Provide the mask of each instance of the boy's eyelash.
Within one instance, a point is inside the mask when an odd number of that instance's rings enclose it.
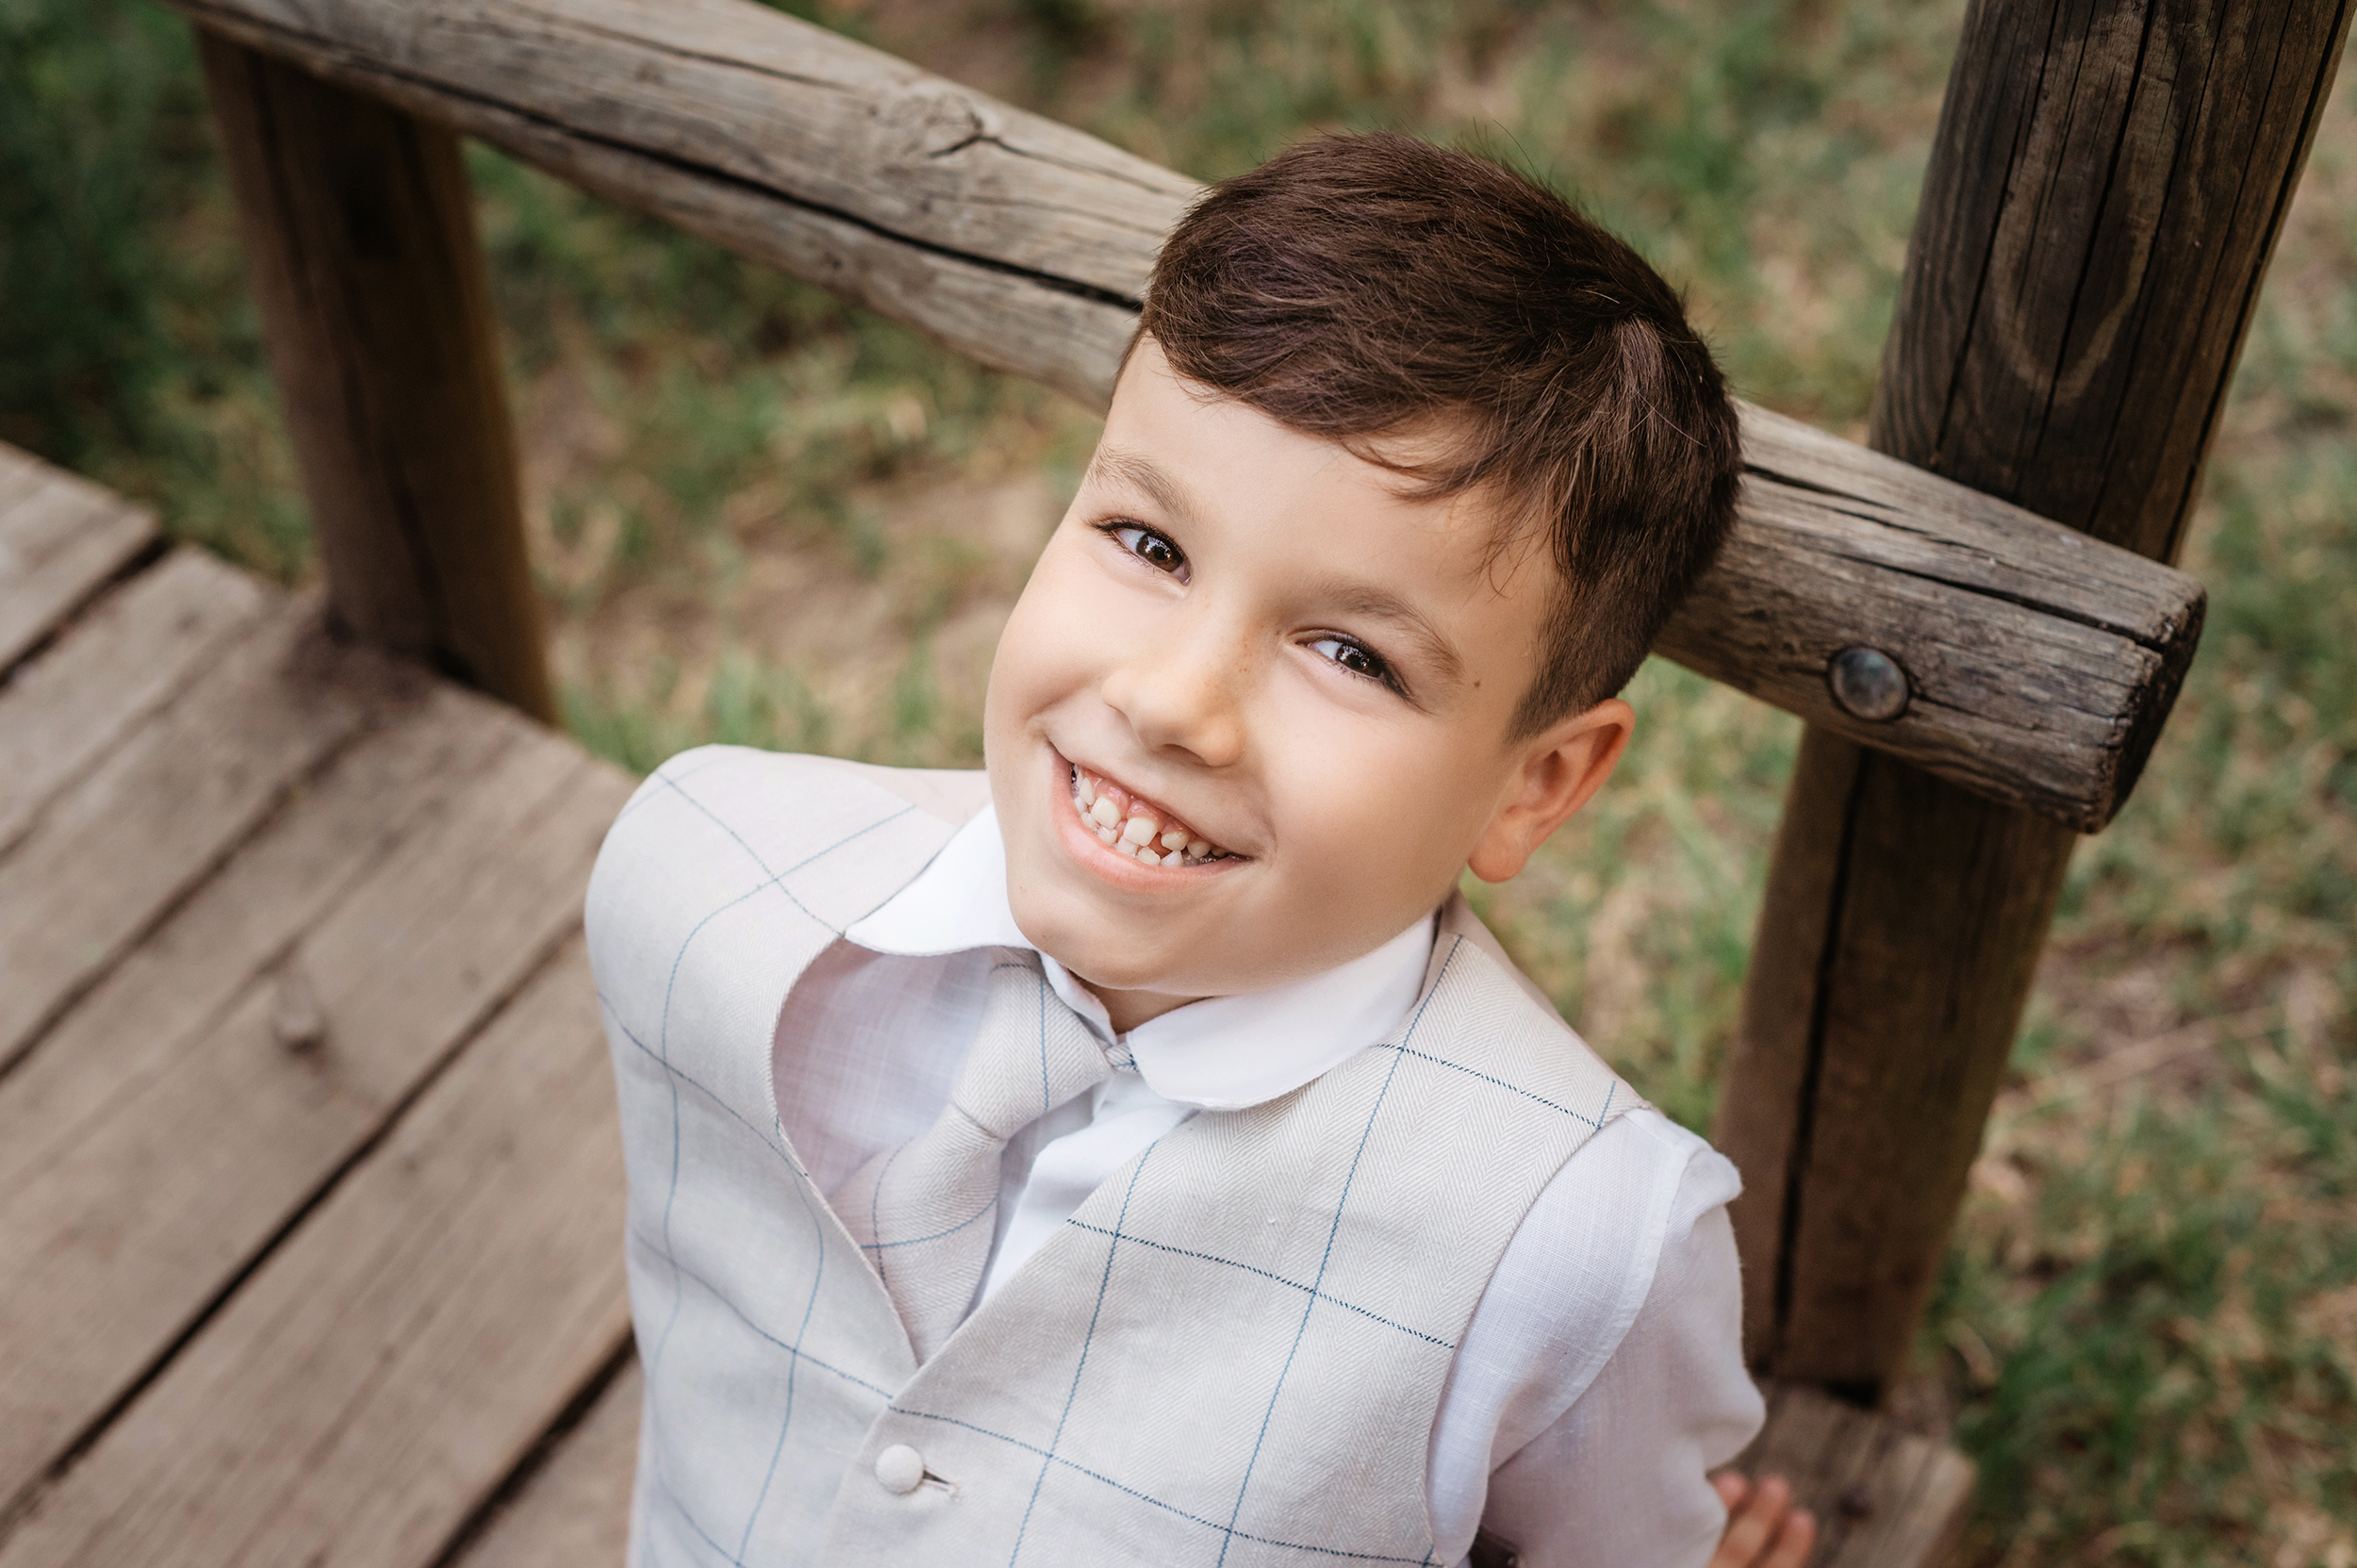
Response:
[[[1116,518],[1095,524],[1097,531],[1146,564],[1184,581],[1188,564],[1185,552],[1162,531],[1130,519]],[[1172,558],[1167,564],[1152,558],[1138,545],[1148,539],[1156,541],[1168,551]],[[1127,533],[1141,536],[1138,544],[1122,538]]]
[[[1330,660],[1350,674],[1377,683],[1406,700],[1410,696],[1394,668],[1377,652],[1356,637],[1342,633],[1325,632],[1307,639],[1305,646],[1314,647],[1320,643],[1331,642],[1357,652],[1376,668],[1372,670],[1356,668],[1339,659]]]

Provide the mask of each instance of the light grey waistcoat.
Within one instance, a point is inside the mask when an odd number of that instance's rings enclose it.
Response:
[[[586,927],[617,1075],[629,1181],[628,1278],[646,1388],[631,1559],[640,1568],[687,1564],[1230,1566],[1437,1560],[1425,1502],[1427,1442],[1456,1346],[1506,1246],[1541,1188],[1595,1130],[1639,1101],[1513,970],[1460,899],[1447,906],[1420,999],[1393,1034],[1294,1092],[1244,1112],[1198,1114],[1123,1167],[920,1368],[884,1288],[784,1140],[770,1084],[772,1033],[789,988],[826,945],[912,881],[960,824],[911,802],[941,796],[937,784],[823,759],[709,747],[676,757],[646,781],[611,830],[589,886]],[[895,1444],[917,1450],[929,1478],[904,1494],[876,1479],[877,1456]]]

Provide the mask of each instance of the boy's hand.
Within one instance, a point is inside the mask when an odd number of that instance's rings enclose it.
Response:
[[[1727,1529],[1707,1568],[1801,1568],[1814,1543],[1817,1524],[1810,1511],[1792,1508],[1789,1485],[1780,1477],[1770,1476],[1757,1483],[1739,1474],[1727,1471],[1712,1480],[1729,1513]]]

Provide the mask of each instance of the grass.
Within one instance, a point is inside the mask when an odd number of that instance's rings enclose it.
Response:
[[[1958,1558],[1972,1564],[2212,1563],[2357,1568],[2357,654],[2346,629],[2357,575],[2357,117],[2347,84],[2318,141],[2227,408],[2185,564],[2212,586],[2211,623],[2170,730],[2119,823],[2083,848],[1927,1325],[1909,1409],[1952,1429],[1983,1468],[1980,1511]],[[1091,421],[1045,392],[988,376],[899,330],[479,151],[470,154],[527,460],[528,516],[569,723],[590,745],[636,767],[707,737],[916,763],[972,764],[989,647],[1094,437]],[[1861,425],[1960,8],[1959,0],[1662,0],[1548,8],[1515,0],[878,0],[822,8],[826,22],[1206,178],[1242,169],[1310,127],[1389,125],[1488,147],[1578,194],[1679,281],[1745,394],[1854,435]],[[184,30],[137,0],[0,0],[0,433],[156,503],[174,532],[288,582],[314,569]],[[1485,909],[1559,1004],[1674,1115],[1708,1120],[1796,732],[1784,717],[1659,662],[1638,677],[1642,733],[1614,786]]]

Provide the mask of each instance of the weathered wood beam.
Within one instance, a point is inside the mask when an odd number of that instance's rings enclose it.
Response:
[[[1949,86],[1872,419],[1877,447],[2140,553],[2173,559],[2196,495],[2203,453],[2349,26],[2349,0],[1974,0]],[[1747,1340],[1756,1363],[1776,1375],[1871,1396],[1904,1362],[1997,1089],[2072,845],[2062,829],[1821,728],[1805,736],[1776,850],[1716,1138],[1745,1173],[1746,1188],[1734,1212],[1747,1275]]]
[[[255,297],[327,579],[332,618],[361,641],[417,657],[548,722],[555,717],[523,534],[519,465],[467,179],[453,132],[199,28],[199,53],[239,211]]]
[[[1075,129],[1007,106],[848,39],[747,0],[517,0],[493,6],[459,0],[183,0],[177,8],[201,25],[349,88],[482,139],[565,180],[638,208],[925,330],[984,364],[1034,379],[1101,407],[1162,237],[1198,186]]]
[[[2167,715],[2198,637],[2204,602],[2199,586],[2180,574],[1785,417],[1747,404],[1742,411],[1747,474],[1741,523],[1719,563],[1658,638],[1658,652],[1807,719],[1817,727],[1886,751],[1986,797],[2021,804],[2069,827],[2092,832],[2123,802]],[[1850,653],[1838,692],[1834,666],[1851,649],[1882,652],[1904,675],[1886,695],[1868,683],[1883,671],[1862,653]],[[1895,717],[1877,718],[1878,694],[1899,706]]]
[[[1161,239],[1198,188],[1185,177],[748,0],[523,0],[495,7],[362,0],[173,0],[205,27],[500,146],[518,157],[914,324],[974,357],[1103,406]],[[1736,545],[1662,640],[1663,652],[1835,732],[1899,755],[1956,783],[2085,831],[2102,825],[2127,794],[2167,712],[2200,628],[2201,590],[2188,579],[1807,427],[1752,409],[1745,426],[1752,478]],[[1850,672],[1886,677],[1833,687],[1837,656],[1854,648]]]

